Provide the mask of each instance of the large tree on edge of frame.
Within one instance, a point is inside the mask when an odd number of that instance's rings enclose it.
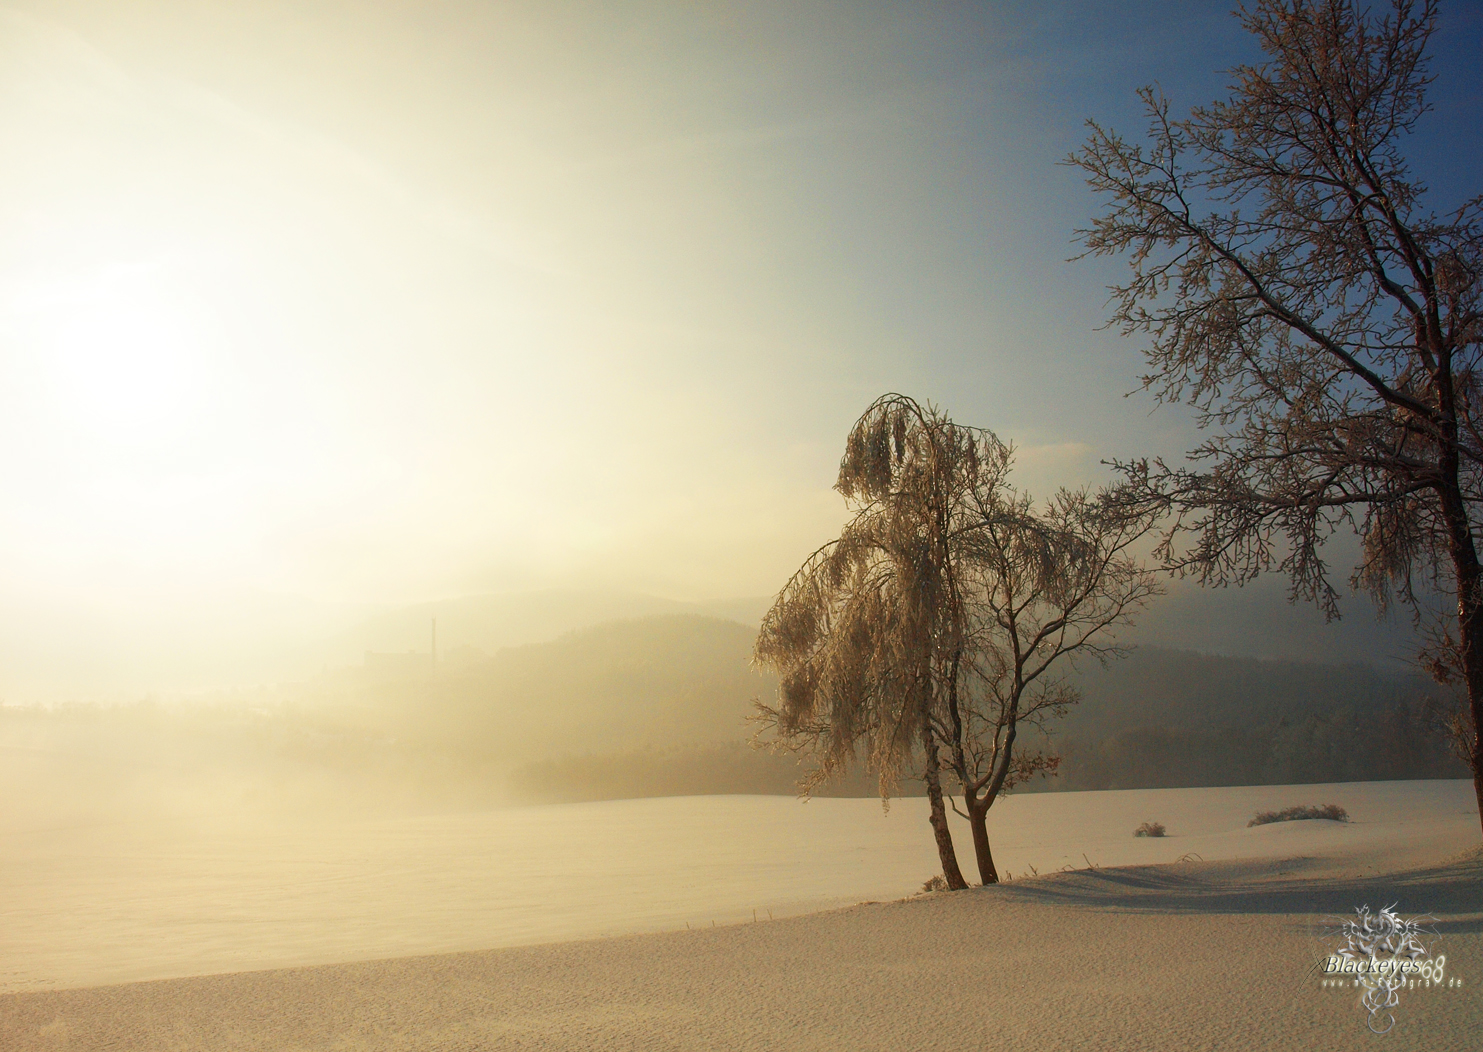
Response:
[[[1435,0],[1395,0],[1381,17],[1347,0],[1260,0],[1238,13],[1267,55],[1265,63],[1234,68],[1230,97],[1171,120],[1168,102],[1152,87],[1141,92],[1151,122],[1146,143],[1132,143],[1092,122],[1086,145],[1070,158],[1108,205],[1080,235],[1089,254],[1128,254],[1133,276],[1113,291],[1112,325],[1150,336],[1144,385],[1161,402],[1187,402],[1211,434],[1192,451],[1193,468],[1139,460],[1117,465],[1147,501],[1172,515],[1159,551],[1166,561],[1208,583],[1241,583],[1270,568],[1289,575],[1293,597],[1314,600],[1332,617],[1337,607],[1321,545],[1337,528],[1352,527],[1362,539],[1362,557],[1350,581],[1383,605],[1400,600],[1421,620],[1420,585],[1438,589],[1452,600],[1422,659],[1440,682],[1459,682],[1466,692],[1465,749],[1483,808],[1483,576],[1478,551],[1478,516],[1483,493],[1479,358],[1483,327],[1483,196],[1440,218],[1424,208],[1425,185],[1410,173],[1400,145],[1428,109],[1426,45],[1438,22]]]

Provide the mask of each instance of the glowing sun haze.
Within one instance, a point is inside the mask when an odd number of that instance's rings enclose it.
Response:
[[[1184,418],[1121,396],[1137,384],[1137,345],[1097,330],[1109,265],[1064,262],[1094,202],[1058,160],[1080,140],[1086,115],[1138,131],[1132,89],[1156,78],[1185,105],[1220,93],[1220,68],[1253,56],[1227,14],[1152,2],[1111,17],[1094,4],[976,5],[375,2],[21,0],[0,5],[0,480],[5,496],[0,525],[0,656],[35,679],[70,655],[191,626],[186,642],[306,630],[318,610],[532,587],[604,585],[691,599],[772,593],[845,514],[831,486],[847,427],[877,394],[900,389],[1019,444],[1023,481],[1037,491],[1102,478],[1101,458],[1183,449]]]

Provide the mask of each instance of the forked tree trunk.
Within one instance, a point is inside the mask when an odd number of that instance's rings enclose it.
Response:
[[[946,809],[940,781],[938,748],[930,728],[923,726],[922,735],[925,757],[925,776],[930,806],[929,820],[932,827],[945,879],[950,890],[960,890],[968,887],[959,867],[947,820]]]
[[[969,801],[965,799],[966,809],[969,816],[976,859],[982,883],[986,886],[999,883],[999,878],[992,857],[986,827],[986,818],[989,807],[988,802]]]
[[[961,769],[959,774],[964,800],[964,808],[969,820],[976,861],[982,885],[998,884],[999,878],[992,857],[986,826],[986,817],[991,801],[988,797],[980,799]]]
[[[993,777],[980,800],[965,783],[965,808],[969,818],[977,862],[982,882],[985,886],[999,883],[999,878],[992,858],[986,824],[987,814],[1005,783],[1017,734],[1014,713],[1018,705],[1018,698],[1011,705],[1011,717],[1001,754],[998,758]]]

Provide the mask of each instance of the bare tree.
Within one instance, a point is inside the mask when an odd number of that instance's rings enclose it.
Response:
[[[982,883],[998,883],[987,832],[987,813],[1002,792],[1040,772],[1053,772],[1060,762],[1057,756],[1015,749],[1020,725],[1040,727],[1080,699],[1063,675],[1078,656],[1106,661],[1127,652],[1113,637],[1161,587],[1129,549],[1152,529],[1156,517],[1145,509],[1131,515],[1117,492],[1062,491],[1039,511],[1029,496],[1015,491],[1000,474],[972,491],[974,529],[964,537],[965,558],[960,591],[969,629],[961,650],[950,655],[956,673],[948,678],[947,704],[936,731],[948,745],[947,762],[960,784]]]
[[[1144,385],[1162,402],[1188,402],[1211,435],[1191,453],[1192,468],[1138,460],[1118,465],[1147,502],[1173,514],[1159,554],[1205,583],[1242,583],[1271,568],[1289,575],[1293,599],[1307,598],[1335,617],[1336,599],[1321,545],[1337,528],[1352,527],[1362,539],[1362,556],[1350,581],[1382,605],[1399,601],[1421,616],[1418,593],[1432,587],[1450,598],[1446,623],[1424,660],[1439,679],[1458,678],[1466,687],[1470,763],[1483,813],[1483,581],[1477,531],[1483,446],[1479,425],[1480,290],[1483,286],[1483,196],[1440,218],[1423,207],[1426,188],[1408,169],[1401,143],[1428,108],[1426,45],[1438,18],[1434,0],[1395,0],[1381,17],[1346,0],[1259,0],[1239,15],[1267,54],[1265,63],[1233,69],[1230,96],[1176,121],[1156,88],[1141,91],[1151,123],[1146,144],[1133,144],[1093,123],[1087,144],[1070,158],[1109,205],[1080,235],[1090,254],[1128,253],[1133,277],[1113,290],[1113,325],[1150,336]]]

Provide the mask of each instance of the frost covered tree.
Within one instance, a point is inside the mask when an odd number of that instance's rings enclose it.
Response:
[[[888,800],[903,772],[916,767],[926,783],[932,828],[945,879],[952,890],[966,887],[954,850],[941,783],[941,743],[931,717],[943,707],[955,670],[951,657],[966,632],[959,592],[964,533],[972,529],[970,493],[986,474],[1006,470],[1008,450],[990,432],[957,426],[937,411],[893,393],[874,402],[850,431],[836,486],[855,513],[838,538],[817,550],[787,583],[761,623],[754,660],[781,675],[776,707],[759,702],[755,718],[776,744],[805,753],[817,764],[800,788],[806,793],[858,758],[878,772],[881,797]]]
[[[1408,167],[1403,144],[1428,109],[1427,43],[1438,23],[1434,0],[1395,0],[1381,13],[1346,0],[1259,0],[1239,14],[1266,54],[1264,63],[1234,68],[1229,96],[1175,120],[1166,99],[1153,87],[1141,91],[1150,122],[1145,141],[1134,143],[1092,122],[1087,144],[1070,158],[1107,204],[1081,236],[1089,254],[1125,254],[1133,272],[1113,293],[1112,325],[1148,337],[1146,387],[1162,402],[1187,402],[1209,435],[1191,453],[1192,466],[1139,460],[1119,465],[1143,501],[1170,514],[1160,553],[1168,564],[1211,584],[1242,583],[1271,568],[1289,575],[1293,598],[1313,600],[1331,617],[1338,612],[1322,543],[1338,529],[1354,529],[1363,545],[1350,583],[1384,605],[1399,601],[1424,620],[1426,590],[1449,599],[1422,661],[1440,681],[1459,683],[1467,698],[1462,732],[1483,813],[1483,573],[1478,554],[1478,519],[1483,500],[1480,347],[1483,342],[1483,196],[1439,216],[1427,206],[1427,187]]]
[[[872,403],[850,432],[836,485],[855,513],[838,538],[815,551],[785,586],[762,622],[753,657],[781,675],[776,705],[758,704],[759,739],[804,753],[817,764],[801,788],[806,793],[859,759],[878,772],[881,796],[888,799],[904,771],[919,771],[927,787],[931,824],[947,885],[965,888],[948,825],[942,774],[956,774],[970,821],[982,881],[997,883],[985,826],[988,808],[1015,781],[1054,767],[1054,757],[1016,751],[1017,728],[1056,715],[1075,699],[1052,669],[1075,652],[1114,653],[1106,636],[1156,589],[1127,553],[1127,546],[1149,526],[1146,512],[1128,516],[1122,503],[1065,492],[1041,512],[1008,484],[1013,451],[989,431],[955,424],[934,408],[893,393]]]

